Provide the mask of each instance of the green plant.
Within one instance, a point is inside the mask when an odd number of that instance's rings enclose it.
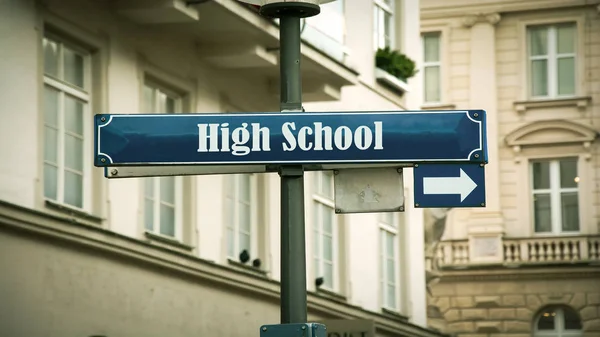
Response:
[[[375,60],[376,67],[381,69],[398,78],[404,81],[414,76],[418,72],[414,61],[405,55],[395,50],[392,50],[388,47],[377,49]]]

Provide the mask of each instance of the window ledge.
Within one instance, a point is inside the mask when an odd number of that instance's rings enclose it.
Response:
[[[188,252],[193,251],[194,247],[186,244],[176,239],[148,231],[144,232],[145,237],[151,241],[153,241],[183,250]]]
[[[384,315],[393,317],[397,319],[399,319],[403,321],[407,321],[409,320],[407,316],[403,315],[400,313],[398,311],[386,308],[382,308],[381,310]]]
[[[401,95],[410,91],[407,83],[399,79],[385,71],[381,69],[376,67],[374,73],[376,81]]]
[[[422,110],[453,110],[457,109],[455,104],[445,103],[429,103],[427,104],[423,104],[421,107]]]
[[[250,265],[245,264],[235,260],[228,258],[227,261],[230,266],[234,269],[243,271],[249,273],[265,277],[267,277],[268,271],[264,270],[259,267],[258,268]]]
[[[535,100],[517,101],[513,103],[516,111],[520,113],[523,113],[530,109],[542,108],[563,107],[576,107],[581,110],[586,109],[592,99],[591,96],[580,96],[576,97],[553,99],[543,99]]]
[[[45,206],[50,209],[59,213],[70,216],[73,221],[77,222],[78,219],[80,219],[87,223],[91,223],[95,225],[100,225],[103,220],[101,217],[97,216],[76,208],[72,207],[47,199],[45,201]]]
[[[344,296],[331,290],[321,289],[323,288],[317,288],[315,292],[317,295],[325,298],[338,300],[339,301],[347,301],[347,298]]]

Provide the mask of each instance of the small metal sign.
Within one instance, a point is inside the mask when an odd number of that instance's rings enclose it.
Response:
[[[389,212],[400,212],[404,211],[404,192],[402,168],[388,167],[390,168],[368,168],[346,169],[334,170],[335,212],[339,214],[354,213]]]

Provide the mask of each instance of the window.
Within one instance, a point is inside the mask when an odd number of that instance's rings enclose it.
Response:
[[[256,188],[255,180],[255,176],[251,174],[236,174],[226,176],[225,197],[225,219],[227,231],[227,256],[231,259],[238,260],[241,252],[246,250],[252,259],[258,257],[257,240],[256,202],[257,198],[254,192]]]
[[[153,233],[181,240],[182,238],[182,230],[183,184],[181,176],[169,176],[167,177],[154,177],[144,178],[144,219],[145,229]],[[146,113],[175,113],[181,111],[181,101],[180,96],[158,85],[148,83],[144,87],[143,108]]]
[[[399,263],[398,244],[398,231],[399,227],[397,214],[391,213],[379,213],[380,240],[380,292],[382,307],[390,310],[399,311],[398,297],[399,299],[398,272]]]
[[[91,204],[91,168],[89,164],[91,156],[89,152],[91,148],[89,128],[91,113],[91,80],[90,53],[82,48],[47,34],[43,39],[44,69],[44,143],[43,187],[45,198],[65,205],[89,211]]]
[[[441,46],[441,33],[437,32],[425,33],[423,36],[423,41],[424,61],[423,65],[424,75],[424,99],[425,103],[441,103]]]
[[[577,162],[577,158],[566,158],[558,160],[532,161],[531,166],[532,178],[534,221],[534,229],[535,233],[551,233],[556,234],[568,232],[579,232],[579,218],[578,185],[579,180]]]
[[[374,0],[374,10],[373,14],[374,26],[374,46],[375,50],[387,47],[393,48],[394,44],[393,40],[394,38],[394,0]]]
[[[534,337],[572,337],[581,336],[582,325],[578,314],[572,309],[565,307],[551,307],[545,309],[537,316],[534,327]]]
[[[527,29],[528,43],[529,68],[530,86],[530,95],[535,98],[556,98],[576,95],[576,24],[572,23],[563,23],[565,24],[531,26]]]
[[[314,236],[313,240],[314,256],[314,267],[315,277],[322,277],[323,281],[322,288],[329,290],[337,290],[337,267],[336,263],[337,255],[337,225],[334,208],[333,191],[333,175],[331,171],[321,171],[315,173],[315,190],[313,195],[314,205]]]

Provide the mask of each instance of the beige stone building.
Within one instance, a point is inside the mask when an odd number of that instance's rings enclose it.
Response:
[[[520,1],[498,0],[422,0],[421,5],[421,28],[424,50],[424,102],[426,108],[487,109],[489,160],[486,170],[486,207],[482,209],[452,209],[447,213],[445,233],[435,252],[432,268],[437,270],[440,278],[433,282],[429,311],[430,323],[447,332],[467,336],[600,336],[600,145],[597,138],[600,128],[600,0],[536,0]]]

